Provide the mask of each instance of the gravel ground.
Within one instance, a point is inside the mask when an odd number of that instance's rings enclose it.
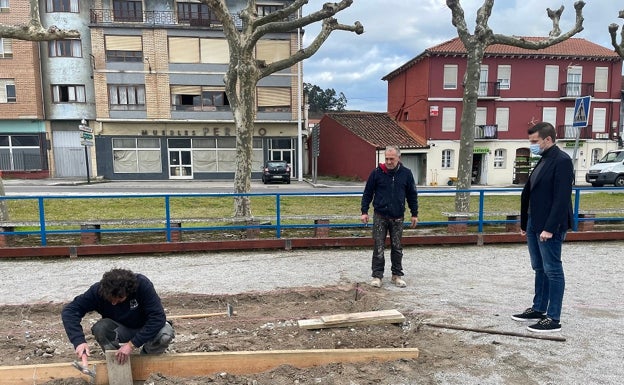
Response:
[[[113,267],[123,267],[148,275],[160,293],[234,294],[253,291],[260,292],[290,287],[335,285],[350,282],[369,282],[371,250],[365,249],[326,249],[314,250],[177,254],[111,258],[92,258],[44,260],[0,260],[0,304],[19,304],[68,301],[99,279],[102,273]],[[477,378],[467,374],[439,374],[436,384],[504,384],[496,368],[498,360],[513,360],[525,370],[533,368],[544,380],[526,379],[529,384],[621,384],[624,378],[624,368],[621,363],[624,355],[624,309],[620,293],[624,285],[624,266],[621,261],[621,251],[624,245],[623,241],[606,243],[566,243],[563,251],[567,285],[562,314],[562,332],[554,334],[567,338],[566,343],[510,337],[501,347],[497,360],[473,363],[491,374]],[[510,314],[523,310],[531,304],[533,278],[525,245],[486,245],[488,246],[412,247],[405,249],[404,266],[408,288],[402,289],[394,288],[386,278],[383,289],[396,296],[397,307],[404,312],[426,313],[430,315],[429,322],[446,323],[467,327],[524,333],[526,325],[509,319]],[[443,332],[464,334],[468,344],[497,343],[491,335],[449,330]]]

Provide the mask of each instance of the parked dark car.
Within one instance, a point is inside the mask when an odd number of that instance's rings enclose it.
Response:
[[[280,181],[285,183],[290,184],[290,176],[291,170],[290,166],[286,161],[278,160],[272,160],[266,162],[263,168],[263,172],[262,179],[263,183],[266,184],[271,181]]]

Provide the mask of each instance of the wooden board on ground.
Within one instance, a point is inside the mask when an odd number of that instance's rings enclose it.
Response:
[[[133,379],[130,358],[123,364],[118,363],[116,356],[117,350],[109,350],[105,352],[107,364],[108,384],[111,385],[133,385]]]
[[[404,359],[416,359],[419,355],[418,348],[388,348],[386,349],[328,349],[257,351],[190,353],[154,355],[132,355],[132,378],[136,381],[144,381],[153,373],[159,372],[166,376],[186,377],[211,375],[215,373],[226,372],[234,374],[251,374],[270,370],[285,364],[300,368],[337,363],[350,363],[376,361],[380,362]],[[68,363],[58,364],[22,365],[0,367],[0,377],[2,385],[37,385],[58,378],[91,378],[80,373]],[[92,362],[97,366],[95,385],[106,385],[110,383],[105,361]]]
[[[317,329],[335,327],[348,327],[358,325],[366,325],[392,323],[401,323],[405,321],[405,316],[395,309],[389,310],[373,311],[367,312],[351,313],[323,316],[319,318],[302,320],[298,320],[298,324],[300,328],[309,329]]]

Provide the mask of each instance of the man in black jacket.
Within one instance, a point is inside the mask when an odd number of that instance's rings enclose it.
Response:
[[[378,167],[373,170],[367,180],[361,202],[361,221],[366,224],[369,220],[368,210],[372,200],[374,211],[372,235],[374,242],[374,247],[372,259],[372,276],[371,287],[381,287],[385,264],[384,253],[385,238],[389,232],[391,245],[391,260],[392,282],[398,287],[406,287],[406,283],[403,279],[402,259],[403,255],[401,240],[402,236],[405,207],[406,200],[411,213],[411,228],[416,227],[418,220],[418,208],[417,189],[412,172],[400,162],[400,149],[396,146],[388,146],[385,151],[385,163],[380,163]]]
[[[571,201],[572,187],[574,183],[574,172],[571,157],[555,145],[556,131],[550,123],[539,122],[528,130],[531,153],[542,156],[535,167],[523,189],[521,196],[521,234],[526,235],[531,264],[535,274],[533,305],[522,313],[512,315],[512,319],[519,321],[537,321],[535,324],[528,326],[528,330],[534,332],[553,332],[561,330],[560,318],[565,285],[565,280],[561,257],[562,245],[568,229],[572,227],[573,213]]]
[[[104,274],[100,282],[95,283],[84,293],[78,296],[63,308],[61,316],[66,333],[84,367],[87,367],[90,353],[81,323],[82,319],[88,312],[95,311],[103,317],[92,326],[91,330],[96,340],[103,350],[117,350],[116,357],[119,363],[124,364],[134,348],[141,348],[141,354],[159,354],[165,351],[175,335],[172,325],[167,321],[161,301],[151,281],[143,275],[124,269],[112,269]]]

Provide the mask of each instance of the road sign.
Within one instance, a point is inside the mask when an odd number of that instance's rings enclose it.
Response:
[[[573,127],[585,127],[588,125],[588,121],[590,110],[591,95],[582,97],[576,98],[573,118]]]
[[[89,133],[93,133],[93,128],[90,127],[85,125],[81,124],[78,128],[80,131]]]
[[[93,140],[93,134],[88,132],[80,132],[80,138],[88,140]]]
[[[81,140],[80,144],[83,146],[93,146],[94,144],[95,143],[91,140]]]

